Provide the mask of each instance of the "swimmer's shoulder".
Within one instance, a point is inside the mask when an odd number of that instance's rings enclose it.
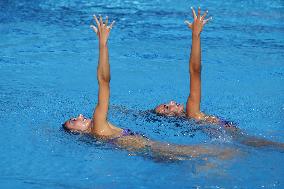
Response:
[[[92,129],[92,134],[97,138],[110,138],[115,137],[121,135],[121,134],[123,130],[123,129],[120,128],[107,121],[108,122],[102,123],[105,125],[101,125],[99,129]],[[96,127],[95,125],[94,127]]]
[[[227,131],[236,132],[241,130],[237,127],[237,124],[231,121],[226,120],[213,115],[205,115],[204,120],[207,124],[210,124],[218,126],[223,128]]]
[[[198,118],[200,118],[195,120],[200,123],[216,125],[224,127],[237,128],[236,124],[230,121],[228,121],[224,119],[217,116],[213,115],[206,114],[202,112],[201,111]]]
[[[115,132],[118,132],[120,133],[124,130],[120,128],[109,122],[108,123],[109,127]]]
[[[203,124],[201,123],[206,124],[219,124],[221,120],[221,119],[216,116],[203,113],[204,112],[199,112],[195,114],[194,117],[190,117],[188,118],[193,119],[197,122]]]

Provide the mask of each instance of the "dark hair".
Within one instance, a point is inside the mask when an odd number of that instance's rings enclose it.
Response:
[[[61,130],[62,130],[67,133],[73,135],[78,135],[83,134],[77,131],[71,130],[70,129],[66,127],[66,123],[63,123],[62,126]]]
[[[67,132],[71,132],[70,129],[69,130],[66,126],[66,123],[63,123],[62,125],[62,129]]]
[[[158,114],[155,109],[150,109],[152,110],[148,110],[148,113],[151,114]]]

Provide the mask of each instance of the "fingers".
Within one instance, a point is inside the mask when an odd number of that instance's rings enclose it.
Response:
[[[103,23],[101,15],[99,15],[99,20],[101,27],[103,24]]]
[[[106,16],[105,24],[107,27],[108,23],[108,16]]]
[[[98,34],[98,30],[94,25],[90,25],[90,26],[94,31],[97,35]]]
[[[106,16],[105,23],[104,23],[101,15],[100,14],[99,19],[95,16],[97,15],[93,15],[93,17],[97,25],[97,27],[93,25],[89,26],[98,34],[98,32],[100,32],[104,27],[108,29],[112,29],[113,26],[115,22],[114,20],[108,27],[108,21],[109,23],[108,16]]]
[[[100,24],[96,16],[97,15],[93,15],[94,18],[98,28],[100,28]]]
[[[200,19],[200,14],[201,10],[199,6],[198,8],[198,12],[197,19]]]
[[[195,11],[193,8],[194,7],[191,7],[194,20],[197,18]]]
[[[112,28],[115,22],[114,20],[110,25],[111,26],[108,26],[109,29],[113,29]]]
[[[204,14],[201,16],[201,20],[204,20],[207,14],[208,14],[208,10],[206,10]]]
[[[184,23],[187,24],[188,27],[192,29],[192,23],[191,23],[187,20],[185,20]]]
[[[209,21],[213,19],[211,16],[210,18],[203,20],[203,25],[204,25]]]

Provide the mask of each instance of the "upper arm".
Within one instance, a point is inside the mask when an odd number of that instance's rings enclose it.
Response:
[[[201,84],[200,71],[194,71],[190,73],[190,93],[187,100],[186,109],[187,116],[195,118],[195,115],[200,112],[200,108],[201,92]]]
[[[95,109],[94,114],[93,116],[95,125],[101,124],[102,123],[106,123],[107,121],[108,108],[109,104],[110,90],[109,82],[103,81],[99,81],[98,101],[98,102]]]

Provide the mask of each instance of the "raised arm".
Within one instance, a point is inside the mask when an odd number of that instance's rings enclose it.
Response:
[[[200,36],[203,26],[212,18],[206,19],[205,18],[207,14],[207,10],[203,15],[204,16],[200,16],[200,8],[198,8],[198,13],[197,17],[196,14],[193,8],[191,8],[192,10],[193,17],[194,19],[192,23],[188,22],[190,21],[185,21],[185,22],[192,31],[192,44],[190,57],[189,62],[190,84],[190,93],[187,100],[186,109],[186,115],[197,120],[203,119],[204,115],[200,112],[201,90],[201,47]]]
[[[107,116],[109,103],[110,89],[109,85],[110,79],[110,69],[108,53],[108,48],[107,43],[110,32],[114,23],[114,20],[108,27],[108,20],[107,16],[104,24],[101,15],[99,19],[99,21],[96,16],[94,16],[95,22],[96,20],[97,27],[92,25],[91,26],[96,33],[98,37],[99,41],[99,58],[97,70],[97,78],[99,86],[98,97],[98,102],[95,109],[93,116],[93,122],[92,133],[94,134],[98,134],[107,135],[109,131],[108,130],[108,125]]]

